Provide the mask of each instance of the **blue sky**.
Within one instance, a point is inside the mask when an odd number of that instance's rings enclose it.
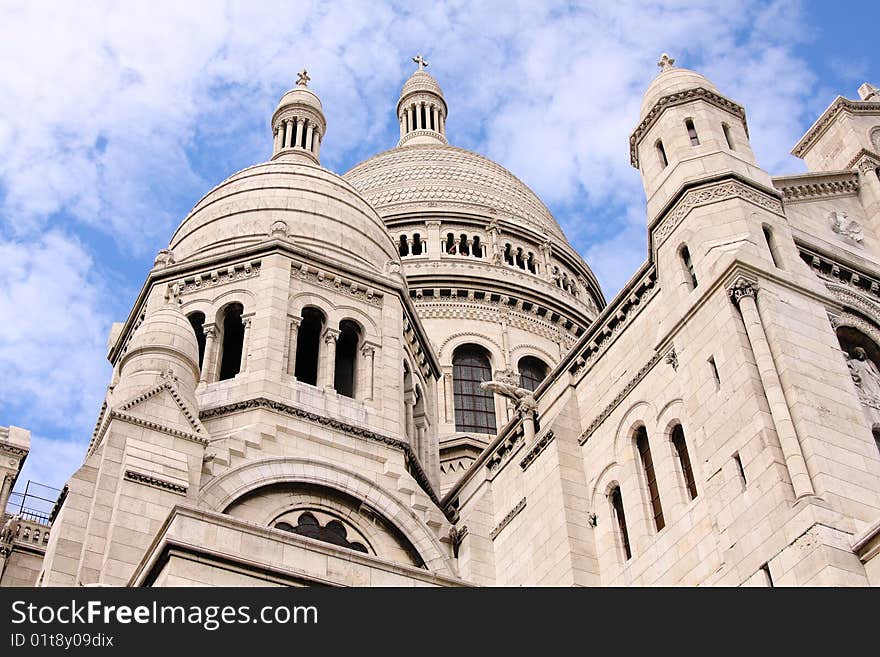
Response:
[[[484,153],[510,169],[534,189],[554,213],[611,298],[646,257],[644,203],[640,178],[628,161],[628,136],[637,122],[642,92],[657,72],[655,64],[662,51],[708,76],[724,93],[747,107],[753,148],[761,165],[775,175],[805,170],[788,150],[838,93],[853,98],[862,81],[880,84],[880,64],[872,35],[880,21],[877,2],[643,2],[620,0],[612,3],[542,2],[252,2],[0,3],[0,316],[1,422],[31,429],[33,445],[24,476],[59,487],[80,463],[111,371],[104,355],[110,323],[124,320],[157,252],[199,197],[232,173],[268,157],[273,142],[267,125],[277,101],[305,65],[328,114],[328,133],[322,148],[322,165],[341,173],[363,159],[396,144],[395,103],[417,52],[424,53],[449,103],[448,135],[452,144]]]

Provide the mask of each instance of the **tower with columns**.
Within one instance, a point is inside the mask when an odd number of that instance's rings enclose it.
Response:
[[[58,502],[39,575],[7,560],[0,584],[30,580],[42,585],[701,585],[880,585],[880,123],[880,98],[874,85],[862,84],[858,99],[837,97],[794,148],[809,171],[777,177],[762,169],[752,147],[745,108],[704,76],[661,56],[659,73],[646,89],[628,150],[646,193],[648,257],[614,298],[606,301],[595,278],[540,198],[510,172],[485,157],[450,144],[447,100],[420,54],[398,100],[399,142],[339,176],[319,164],[328,123],[305,70],[271,116],[272,157],[226,178],[195,205],[157,256],[126,321],[113,326],[108,357],[115,368],[86,455]],[[5,481],[19,473],[20,460],[11,459]],[[17,554],[6,533],[5,556]],[[0,428],[0,453],[10,441]]]

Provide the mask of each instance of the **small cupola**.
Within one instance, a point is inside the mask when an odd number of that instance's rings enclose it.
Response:
[[[445,134],[447,106],[438,82],[423,69],[429,64],[420,54],[412,58],[418,67],[403,86],[397,106],[397,115],[400,127],[400,139],[398,146],[418,144],[448,144]]]
[[[299,74],[295,87],[283,95],[272,117],[272,129],[274,137],[274,144],[272,160],[302,160],[316,164],[320,163],[319,159],[320,147],[326,131],[326,119],[324,115],[321,102],[317,95],[308,88],[310,78],[304,68]]]

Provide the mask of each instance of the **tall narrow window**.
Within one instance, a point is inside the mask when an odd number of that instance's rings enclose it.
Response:
[[[243,308],[241,304],[233,303],[226,307],[223,316],[223,332],[219,380],[225,380],[233,378],[240,372],[244,335],[244,326],[242,320]]]
[[[491,392],[481,389],[480,382],[492,380],[492,372],[488,354],[483,348],[475,345],[463,345],[454,352],[453,363],[454,404],[456,432],[496,433],[494,397]]]
[[[762,229],[764,237],[774,265],[777,268],[782,269],[778,253],[775,239],[771,228],[767,225],[763,225]]]
[[[880,426],[875,425],[872,430],[872,432],[875,442],[876,447],[880,452]]]
[[[445,246],[447,254],[456,254],[456,249],[455,238],[453,233],[448,233],[447,236]]]
[[[684,434],[681,425],[676,425],[673,429],[671,435],[671,441],[674,447],[689,496],[691,500],[697,498],[697,492],[695,480]]]
[[[648,489],[655,527],[659,531],[663,529],[665,525],[656,477],[649,445],[648,440],[647,431],[643,425],[636,430],[636,443],[645,476]]]
[[[519,360],[518,367],[520,375],[520,387],[524,388],[530,391],[535,391],[546,376],[548,371],[547,365],[538,358],[531,356],[525,356]]]
[[[655,146],[660,163],[662,168],[666,168],[668,165],[668,160],[666,154],[665,149],[661,140],[656,140]]]
[[[356,323],[350,320],[342,320],[339,325],[340,334],[336,342],[336,351],[334,381],[334,388],[339,395],[355,398],[355,383],[357,356],[360,339],[360,328]]]
[[[760,567],[764,577],[767,587],[774,587],[773,579],[769,568],[769,564],[766,563]]]
[[[716,388],[716,390],[720,389],[720,378],[719,373],[714,357],[710,356],[707,362],[709,363],[710,369]]]
[[[680,252],[681,259],[690,288],[692,290],[696,288],[698,283],[692,259],[687,246],[682,246]]]
[[[730,132],[730,128],[727,123],[722,123],[722,128],[726,142],[728,147],[731,151],[735,150],[734,144],[731,131]]]
[[[621,545],[626,560],[630,560],[632,556],[621,493],[619,486],[616,486],[612,491],[609,496],[616,522]]]
[[[412,255],[421,255],[423,251],[423,246],[420,234],[416,233],[413,237],[412,251]]]
[[[399,238],[399,255],[402,257],[409,255],[409,247],[408,240],[406,235],[401,235]]]
[[[202,369],[205,349],[206,339],[204,328],[205,315],[201,312],[193,312],[187,316],[192,326],[198,344],[199,358],[198,364],[200,369]]]
[[[302,320],[298,328],[297,335],[295,369],[294,374],[297,380],[310,385],[317,385],[317,378],[320,338],[325,322],[323,313],[315,308],[305,308],[302,312]]]
[[[734,460],[743,490],[745,490],[747,483],[746,475],[742,461],[740,455],[736,452],[733,456],[733,460]]]
[[[692,119],[686,119],[685,124],[688,134],[692,146],[696,146],[701,145]]]
[[[469,251],[467,237],[466,233],[459,236],[459,254],[464,255],[469,255]]]
[[[473,240],[473,244],[472,255],[476,257],[483,257],[482,247],[479,236],[474,236]]]

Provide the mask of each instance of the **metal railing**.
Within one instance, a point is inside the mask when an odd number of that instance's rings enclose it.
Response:
[[[44,524],[50,524],[50,515],[61,490],[29,480],[26,484],[23,492],[14,492],[10,493],[6,511],[11,515],[18,514],[24,519]]]

